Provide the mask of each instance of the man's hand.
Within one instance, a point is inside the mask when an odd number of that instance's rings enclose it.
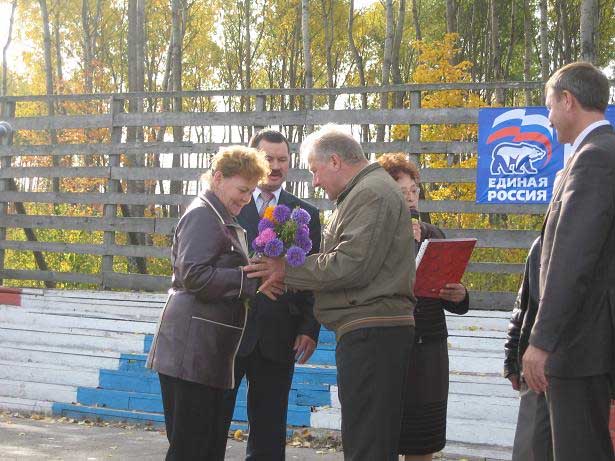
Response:
[[[523,376],[529,388],[538,393],[542,393],[545,392],[548,386],[547,378],[545,374],[545,368],[546,362],[550,354],[543,350],[530,344],[523,356]]]
[[[520,387],[520,377],[518,374],[514,373],[510,375],[507,378],[511,383],[513,390],[518,391],[519,391]]]
[[[439,297],[444,300],[456,303],[460,303],[465,299],[466,293],[466,289],[463,284],[454,283],[450,283],[445,285],[445,287],[441,289],[439,293]]]
[[[297,335],[293,349],[295,352],[295,360],[300,364],[305,364],[309,359],[312,355],[316,347],[316,343],[310,336],[304,335]]]
[[[247,278],[262,278],[262,283],[258,291],[264,292],[268,290],[270,286],[275,284],[279,285],[283,283],[286,268],[284,260],[281,258],[273,258],[264,257],[251,260],[251,265],[245,266],[244,270],[248,273]]]

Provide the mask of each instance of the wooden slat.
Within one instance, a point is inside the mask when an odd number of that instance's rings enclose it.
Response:
[[[150,113],[119,113],[113,121],[110,115],[86,115],[19,117],[7,120],[15,130],[85,129],[86,128],[109,128],[116,126],[220,126],[236,125],[243,126],[292,125],[323,125],[329,123],[350,124],[475,124],[478,120],[478,108],[447,108],[445,109],[419,109],[411,111],[403,109],[365,110],[361,109],[349,110],[272,111],[245,113],[223,112],[172,112]]]
[[[91,128],[110,128],[112,125],[112,119],[110,115],[56,115],[53,117],[44,116],[34,117],[18,117],[6,120],[12,125],[14,130],[40,130],[63,129],[73,129],[80,128],[84,129]]]
[[[492,213],[503,214],[521,214],[544,215],[547,208],[547,204],[478,204],[473,201],[451,200],[424,200],[420,202],[420,210],[424,212],[468,213],[481,214],[488,214]]]
[[[115,193],[82,193],[26,192],[9,191],[2,194],[3,200],[7,202],[38,203],[96,204],[110,203],[115,204],[142,205],[187,205],[194,199],[195,195],[161,194],[137,194]],[[527,214],[538,215],[543,215],[548,205],[532,204],[527,205],[523,204],[477,204],[471,201],[451,200],[423,200],[419,202],[421,211],[428,212],[498,214],[523,215]],[[330,210],[334,208],[334,204],[331,200],[323,198],[303,198],[321,210]]]
[[[104,273],[101,281],[101,276],[97,275],[43,271],[12,270],[6,269],[0,272],[0,277],[19,280],[50,280],[58,282],[70,282],[96,284],[102,283],[106,288],[137,290],[141,289],[150,291],[165,292],[170,286],[170,277],[135,274],[109,273]],[[507,311],[511,310],[517,293],[509,292],[470,291],[470,305],[472,309],[483,310],[502,310]]]
[[[57,242],[36,242],[8,240],[4,241],[0,241],[0,248],[22,251],[40,251],[100,255],[110,255],[132,257],[145,257],[170,258],[171,253],[169,248],[151,246],[127,245],[106,245],[80,244]]]
[[[107,167],[12,167],[0,169],[0,178],[24,178],[47,177],[51,178],[55,177],[62,178],[109,178],[111,170]]]
[[[76,217],[56,216],[36,215],[32,216],[16,215],[9,215],[0,217],[0,227],[25,228],[23,227],[36,228],[71,229],[94,231],[138,232],[167,234],[171,234],[178,219],[172,218],[113,218],[109,219],[98,217]]]
[[[513,292],[501,292],[479,291],[469,291],[470,301],[470,309],[487,310],[500,310],[511,311],[517,294]]]
[[[100,284],[102,278],[100,275],[92,274],[48,271],[4,269],[0,271],[0,278],[20,280],[54,281],[57,282],[68,282],[92,284]]]
[[[90,94],[46,95],[14,96],[1,96],[0,101],[11,101],[15,102],[36,101],[96,101],[114,99],[131,99],[180,97],[185,98],[222,96],[238,97],[243,96],[268,96],[332,95],[393,92],[432,91],[438,91],[455,89],[475,91],[500,88],[507,89],[540,89],[544,88],[544,83],[539,81],[524,82],[514,81],[503,81],[501,82],[461,82],[410,84],[400,84],[381,86],[350,87],[332,88],[297,88],[226,90],[210,90],[167,92],[102,93]]]
[[[76,273],[29,270],[21,270],[5,269],[0,271],[0,277],[7,279],[65,282],[82,283],[100,285],[106,288],[136,290],[143,290],[161,292],[166,292],[170,286],[171,277],[134,274],[110,273],[104,273],[100,275]]]
[[[0,169],[0,178],[62,177],[95,178],[134,180],[156,179],[161,180],[182,180],[197,181],[208,169],[194,168],[165,168],[143,167],[11,167]],[[423,183],[475,183],[476,169],[472,168],[437,168],[420,170],[421,178]],[[308,169],[294,168],[289,170],[288,181],[295,182],[312,182],[312,176]]]
[[[171,287],[171,277],[136,274],[128,274],[107,272],[103,274],[103,285],[108,288],[130,290],[143,290],[157,292],[165,292]]]
[[[166,194],[138,194],[116,193],[70,193],[66,192],[62,193],[46,192],[16,192],[12,191],[2,193],[2,198],[8,202],[37,203],[55,203],[78,204],[103,204],[107,203],[116,204],[139,205],[187,205],[196,197],[192,195]]]
[[[476,168],[435,168],[433,169],[421,169],[420,172],[421,182],[424,183],[475,183],[476,179]]]
[[[539,231],[527,230],[501,230],[479,229],[442,229],[448,238],[478,238],[477,247],[482,248],[521,248],[528,249],[539,234]]]
[[[275,111],[244,113],[220,112],[179,112],[135,114],[127,113],[119,114],[113,122],[115,126],[223,126],[234,125],[245,126],[292,125],[323,125],[329,123],[348,124],[475,124],[478,120],[478,109],[470,108],[448,108],[446,109],[420,109],[411,111],[403,109],[365,110],[360,109],[352,110],[314,110],[292,111]],[[31,120],[32,125],[36,126],[41,121]]]
[[[184,142],[180,143],[166,142],[154,142],[150,143],[130,143],[112,144],[108,143],[78,144],[34,145],[22,145],[0,146],[0,156],[43,156],[90,155],[103,155],[117,153],[216,153],[220,148],[238,143],[198,143]],[[444,154],[457,153],[471,153],[477,151],[477,143],[460,141],[442,142],[417,142],[394,141],[390,142],[373,142],[361,143],[363,150],[367,153],[409,152],[416,153],[440,153]],[[300,143],[290,143],[291,152],[298,152]]]
[[[524,264],[501,263],[479,262],[470,262],[466,268],[466,272],[475,273],[493,273],[514,274],[523,273],[524,268]]]

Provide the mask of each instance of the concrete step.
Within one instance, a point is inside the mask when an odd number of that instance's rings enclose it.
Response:
[[[75,387],[82,386],[87,386],[89,387],[98,385],[98,371],[90,369],[83,369],[79,367],[71,367],[61,366],[54,364],[28,363],[20,363],[4,361],[0,361],[0,379],[19,382],[24,381],[37,383],[67,385]]]
[[[53,402],[51,401],[22,398],[11,397],[0,394],[0,408],[4,410],[28,413],[41,413],[47,415],[51,415]]]
[[[0,324],[5,326],[12,325],[21,326],[26,325],[31,329],[47,331],[73,331],[75,328],[82,332],[93,332],[100,331],[103,333],[109,333],[153,334],[155,331],[156,323],[152,322],[133,320],[111,319],[107,319],[90,316],[77,316],[75,315],[42,313],[32,312],[20,309],[16,309],[5,306],[0,306]]]
[[[68,417],[76,419],[102,420],[111,421],[123,421],[142,424],[150,423],[156,425],[164,425],[164,415],[160,413],[124,410],[65,403],[54,403],[52,406],[52,411],[54,415]]]
[[[94,369],[97,371],[102,368],[110,368],[114,369],[119,366],[120,352],[97,351],[82,349],[42,346],[31,344],[25,346],[21,344],[4,343],[0,348],[0,361],[22,363],[34,363],[47,364],[51,363],[60,366],[75,367],[87,369]]]
[[[124,333],[115,333],[109,332],[103,336],[93,336],[89,334],[82,334],[78,331],[72,332],[66,332],[48,331],[44,328],[38,330],[32,329],[20,329],[7,327],[3,325],[0,329],[0,346],[5,346],[8,344],[21,344],[27,347],[33,344],[55,347],[72,348],[79,350],[83,349],[131,353],[139,353],[143,352],[144,344],[144,335]]]
[[[17,380],[12,380],[0,379],[0,401],[6,397],[24,399],[34,401],[73,402],[77,400],[77,387],[75,386],[33,382]]]

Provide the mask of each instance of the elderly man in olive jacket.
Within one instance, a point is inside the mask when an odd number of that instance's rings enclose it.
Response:
[[[303,267],[288,267],[282,259],[265,259],[246,268],[253,271],[248,277],[262,276],[269,279],[266,283],[283,280],[292,289],[313,290],[315,298],[314,311],[317,319],[328,328],[334,330],[337,338],[336,357],[340,401],[342,409],[342,435],[345,460],[397,460],[397,449],[401,419],[401,404],[404,380],[414,332],[413,308],[416,302],[413,292],[415,269],[411,219],[399,187],[381,166],[368,163],[358,142],[333,125],[307,136],[301,147],[301,154],[306,157],[313,176],[313,185],[324,189],[329,197],[336,201],[336,207],[325,229],[320,253],[309,256]]]

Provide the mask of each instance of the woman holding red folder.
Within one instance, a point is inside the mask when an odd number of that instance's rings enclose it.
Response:
[[[405,461],[431,461],[434,453],[443,449],[446,442],[446,420],[449,380],[449,366],[445,310],[457,314],[465,314],[469,307],[469,299],[467,289],[461,284],[448,284],[439,292],[439,298],[429,298],[419,297],[415,309],[416,335],[409,361],[399,446],[399,453],[405,456]],[[419,221],[414,216],[418,218],[419,180],[419,171],[415,164],[409,161],[405,154],[387,154],[381,156],[378,161],[385,170],[396,180],[400,187],[413,217],[412,223],[417,251],[423,241],[429,238],[445,238],[444,233],[437,226]]]

